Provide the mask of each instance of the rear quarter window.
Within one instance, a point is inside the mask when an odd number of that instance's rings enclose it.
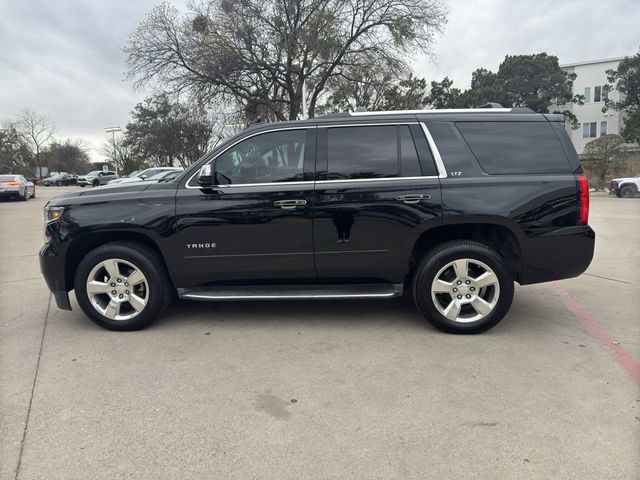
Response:
[[[478,161],[484,171],[491,174],[509,174],[568,173],[573,171],[569,163],[562,145],[550,122],[544,122],[456,122],[456,126]]]

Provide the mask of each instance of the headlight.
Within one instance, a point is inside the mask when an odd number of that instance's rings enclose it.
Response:
[[[62,215],[64,211],[64,207],[45,207],[44,211],[45,219],[45,223],[49,223],[58,220]]]
[[[48,206],[44,208],[44,239],[45,243],[49,243],[52,238],[47,230],[47,226],[52,223],[58,220],[62,215],[64,211],[64,207],[50,207]]]

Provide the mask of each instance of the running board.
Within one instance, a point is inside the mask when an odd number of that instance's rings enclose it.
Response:
[[[228,286],[212,286],[189,289],[177,288],[180,299],[207,301],[214,300],[218,301],[237,300],[270,300],[293,299],[331,299],[364,298],[389,298],[401,296],[403,292],[403,284],[370,284],[326,285],[258,285]]]

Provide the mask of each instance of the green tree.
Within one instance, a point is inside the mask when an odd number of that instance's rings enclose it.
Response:
[[[460,89],[453,87],[453,81],[446,76],[441,82],[433,81],[430,84],[431,87],[428,95],[425,100],[428,105],[433,109],[438,109],[459,108],[464,105],[460,98],[462,93]]]
[[[634,57],[626,57],[620,64],[617,69],[607,70],[608,84],[605,88],[608,93],[616,90],[621,94],[619,98],[609,95],[603,110],[610,108],[622,112],[626,115],[624,126],[621,132],[624,139],[628,142],[636,142],[640,144],[640,50]]]
[[[75,140],[67,139],[64,141],[53,141],[43,152],[43,158],[47,165],[50,171],[56,171],[80,174],[84,173],[89,170],[90,166],[89,156],[87,152],[87,148],[81,141]]]
[[[0,127],[0,173],[5,174],[10,173],[21,174],[29,177],[33,175],[35,162],[31,153],[23,142],[18,130],[16,123],[11,121],[5,121]]]
[[[577,119],[570,110],[564,107],[569,103],[581,103],[583,98],[572,94],[572,83],[577,75],[568,73],[560,68],[557,57],[542,53],[537,54],[506,56],[496,73],[480,67],[472,73],[471,86],[462,93],[457,89],[452,87],[453,82],[447,78],[440,82],[432,82],[432,88],[429,95],[430,103],[438,108],[474,108],[490,102],[496,102],[508,108],[519,107],[527,107],[538,113],[562,113],[574,129],[578,127]]]
[[[620,146],[624,143],[624,139],[619,135],[609,134],[602,136],[587,143],[584,150],[585,157],[582,161],[586,169],[592,173],[597,181],[595,188],[604,190],[607,184],[607,178],[613,170],[619,167],[620,163],[616,158],[620,150]]]
[[[212,125],[205,111],[201,107],[193,106],[188,107],[176,102],[172,102],[166,93],[148,98],[142,103],[137,104],[132,113],[132,119],[126,126],[124,146],[128,149],[129,154],[140,161],[159,166],[171,166],[178,164],[185,168],[202,156],[208,149],[212,131]]]
[[[138,87],[157,83],[173,92],[186,92],[208,104],[212,100],[221,96],[241,104],[250,118],[259,115],[274,119],[296,119],[301,112],[302,96],[305,91],[309,117],[313,117],[330,90],[333,79],[342,75],[344,70],[354,66],[404,64],[407,68],[410,55],[416,52],[429,53],[435,35],[440,32],[446,20],[446,10],[438,0],[211,0],[192,5],[190,13],[183,15],[166,4],[157,5],[131,36],[126,47],[128,74]]]

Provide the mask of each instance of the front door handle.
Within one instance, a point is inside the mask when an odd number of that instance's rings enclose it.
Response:
[[[395,198],[399,201],[401,201],[407,204],[416,204],[420,202],[422,200],[427,200],[431,198],[431,194],[409,194],[405,195],[399,195]]]
[[[294,200],[280,200],[274,201],[274,206],[279,207],[283,209],[294,209],[299,206],[306,206],[307,202],[306,200],[301,199],[298,199]]]

